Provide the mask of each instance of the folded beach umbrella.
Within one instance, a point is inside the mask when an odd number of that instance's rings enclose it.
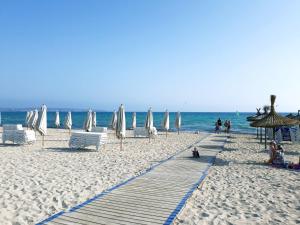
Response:
[[[275,139],[275,128],[279,126],[289,126],[298,125],[300,121],[288,118],[280,115],[276,113],[274,105],[276,97],[275,95],[271,95],[271,111],[265,116],[261,119],[253,122],[249,126],[256,127],[273,128],[273,139]],[[267,147],[266,144],[266,131],[265,134],[265,148]]]
[[[55,124],[55,125],[57,129],[60,125],[60,120],[59,111],[56,111]]]
[[[96,127],[97,122],[96,117],[96,112],[93,112],[92,115],[92,126],[95,127]]]
[[[29,123],[29,127],[32,129],[36,130],[36,127],[39,115],[37,114],[39,114],[37,109],[35,109],[32,114],[32,116]]]
[[[125,138],[126,134],[126,125],[125,110],[123,104],[121,104],[118,111],[118,118],[116,128],[116,133],[117,137],[121,140],[120,147],[121,151],[123,148],[123,139]]]
[[[84,127],[85,131],[90,132],[92,129],[92,111],[91,109],[87,112],[87,116],[86,119],[84,123]]]
[[[42,105],[41,109],[39,113],[39,116],[37,124],[37,131],[41,134],[43,138],[42,145],[44,148],[44,137],[47,133],[47,109],[46,105]]]
[[[180,112],[178,112],[176,113],[175,126],[178,131],[178,135],[179,133],[179,131],[181,127],[181,116]]]
[[[153,117],[152,108],[150,107],[147,113],[145,124],[145,127],[148,131],[149,137],[149,141],[150,143],[150,138],[153,128]]]
[[[163,129],[167,130],[166,131],[166,136],[167,138],[167,134],[169,129],[169,113],[167,109],[164,114],[163,125]]]
[[[117,113],[115,110],[112,115],[111,121],[110,125],[113,130],[117,129],[116,128],[118,116],[117,117]]]
[[[68,112],[65,119],[65,124],[64,122],[65,125],[65,129],[66,127],[69,131],[70,134],[72,127],[72,119],[71,112]]]
[[[135,129],[136,127],[136,112],[133,112],[132,115],[132,128]]]
[[[26,115],[25,123],[27,126],[28,127],[29,127],[31,119],[33,115],[33,111],[28,111]]]

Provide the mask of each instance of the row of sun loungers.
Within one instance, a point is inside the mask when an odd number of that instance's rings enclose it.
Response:
[[[108,131],[107,127],[93,127],[92,132],[78,131],[72,131],[69,142],[69,147],[72,149],[87,148],[85,147],[95,146],[96,150],[98,151],[102,145],[104,147],[108,140],[108,134],[107,136]],[[36,140],[35,131],[31,130],[24,130],[21,124],[17,125],[3,125],[2,141],[3,141],[4,145],[6,141],[10,141],[16,144],[33,144]],[[138,127],[134,129],[134,137],[153,137],[157,135],[157,131],[155,127],[152,128],[149,133],[146,128],[142,127]]]

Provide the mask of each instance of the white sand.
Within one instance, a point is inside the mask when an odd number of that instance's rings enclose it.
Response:
[[[212,166],[202,188],[196,190],[189,201],[176,220],[174,224],[275,224],[300,224],[300,172],[274,168],[262,164],[263,161],[268,159],[268,154],[261,150],[265,147],[258,144],[256,139],[252,136],[240,135],[233,135],[229,143],[225,145],[225,150],[217,156],[216,164]],[[285,144],[286,154],[287,160],[297,162],[300,154],[300,145]]]
[[[92,197],[106,189],[129,178],[137,175],[149,167],[181,150],[201,139],[204,134],[181,133],[179,136],[175,133],[169,133],[167,140],[164,135],[160,135],[149,144],[147,138],[127,138],[125,141],[125,149],[120,152],[119,147],[119,142],[113,135],[109,135],[109,144],[98,152],[91,150],[70,151],[67,147],[69,136],[67,132],[62,130],[49,129],[49,134],[46,138],[45,149],[41,149],[41,138],[38,134],[38,141],[33,145],[26,146],[4,145],[0,145],[0,225],[12,224],[19,225],[33,224],[37,223],[55,213],[72,207]]]

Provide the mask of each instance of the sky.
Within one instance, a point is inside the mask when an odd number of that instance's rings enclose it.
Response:
[[[50,108],[89,108],[101,110],[114,110],[123,102],[127,111],[146,111],[150,105],[154,111],[170,110],[211,112],[232,111],[249,112],[270,102],[270,94],[277,95],[276,110],[286,112],[294,112],[300,109],[300,0],[244,0],[219,0],[185,0],[53,0],[49,1],[31,0],[0,0],[0,108],[6,107],[17,108],[39,106],[44,103]]]

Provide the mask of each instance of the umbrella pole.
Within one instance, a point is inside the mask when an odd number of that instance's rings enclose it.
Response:
[[[273,127],[273,140],[275,140],[275,127]]]
[[[179,127],[178,129],[178,136],[179,134]]]
[[[265,129],[265,149],[267,149],[267,141],[266,128]]]
[[[124,149],[123,148],[123,138],[121,138],[120,146],[120,150]]]
[[[166,139],[167,137],[168,131],[166,131]]]
[[[262,143],[262,128],[260,128],[260,143]]]
[[[258,127],[257,129],[257,140],[259,138]]]

